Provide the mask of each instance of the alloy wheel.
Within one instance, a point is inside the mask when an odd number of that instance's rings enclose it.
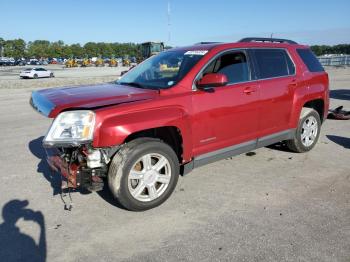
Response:
[[[171,176],[171,167],[168,159],[164,156],[158,153],[150,153],[145,155],[140,158],[133,164],[128,176],[128,187],[129,191],[133,197],[139,201],[148,202],[156,199],[160,197],[166,190],[170,182]]]

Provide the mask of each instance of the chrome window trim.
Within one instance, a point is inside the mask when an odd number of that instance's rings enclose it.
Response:
[[[252,79],[252,71],[250,67],[249,69],[250,77],[251,79],[248,81],[244,81],[236,83],[229,83],[226,85],[233,85],[252,82],[259,81],[282,78],[293,77],[297,75],[297,68],[295,63],[287,48],[283,48],[279,47],[278,48],[270,47],[252,47],[250,48],[232,48],[223,50],[218,53],[207,62],[196,75],[192,83],[192,91],[196,91],[198,90],[196,87],[195,83],[198,79],[198,78],[202,73],[207,66],[219,56],[227,52],[238,51],[245,51],[246,59],[247,57],[247,63],[250,58],[248,54],[248,57],[246,53],[247,50],[262,49],[275,49],[284,50],[287,54],[290,59],[291,60],[295,70],[294,69],[294,74],[289,75],[272,77],[268,78],[264,78]],[[250,60],[249,63],[250,65]]]

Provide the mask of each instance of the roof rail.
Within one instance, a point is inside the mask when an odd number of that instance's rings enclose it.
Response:
[[[208,44],[212,44],[223,43],[221,42],[197,42],[199,43],[195,43],[195,45],[201,45]]]
[[[263,42],[280,43],[297,44],[297,42],[290,40],[286,39],[272,38],[252,37],[247,37],[249,38],[244,38],[238,41],[239,42]]]

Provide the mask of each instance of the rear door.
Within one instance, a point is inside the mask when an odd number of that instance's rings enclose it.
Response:
[[[260,131],[260,137],[268,135],[289,129],[290,119],[292,110],[294,89],[297,87],[296,71],[295,66],[286,49],[276,48],[261,48],[251,50],[254,61],[257,77],[259,79],[260,93],[259,127]]]

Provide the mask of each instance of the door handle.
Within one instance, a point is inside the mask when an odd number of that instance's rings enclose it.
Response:
[[[249,87],[248,87],[244,89],[243,92],[248,95],[249,95],[257,91],[257,89]]]
[[[296,87],[297,86],[297,82],[296,79],[294,79],[287,85],[291,87]]]

